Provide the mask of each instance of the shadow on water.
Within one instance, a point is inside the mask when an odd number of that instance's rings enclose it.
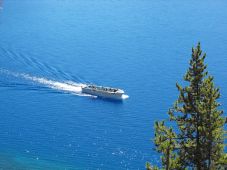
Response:
[[[124,103],[124,99],[121,100],[119,99],[120,100],[107,98],[101,97],[90,97],[90,100],[94,100],[98,102],[113,103],[113,104],[122,105]]]

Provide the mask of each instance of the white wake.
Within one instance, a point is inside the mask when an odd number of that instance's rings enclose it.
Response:
[[[85,96],[96,97],[94,96],[82,93],[82,87],[86,85],[85,84],[68,81],[66,82],[60,82],[51,80],[44,78],[39,77],[31,76],[27,74],[20,74],[20,76],[27,80],[31,80],[31,81],[39,83],[56,90],[58,90],[70,93],[76,95],[83,96]]]
[[[20,73],[11,72],[9,71],[4,69],[0,69],[0,72],[16,77],[21,78],[34,82],[41,84],[52,89],[58,90],[69,93],[76,95],[83,96],[87,96],[96,97],[94,96],[82,93],[82,87],[86,85],[85,84],[68,81],[66,82],[62,82],[51,80],[45,78],[33,76],[29,75],[30,74]]]

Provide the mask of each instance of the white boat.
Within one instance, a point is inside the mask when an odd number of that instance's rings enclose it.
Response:
[[[90,85],[84,85],[86,86],[82,86],[82,92],[88,94],[96,96],[105,98],[121,100],[123,99],[122,96],[124,93],[124,91],[120,89],[116,88],[106,87],[102,86]]]

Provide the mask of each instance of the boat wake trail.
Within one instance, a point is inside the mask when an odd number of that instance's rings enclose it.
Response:
[[[82,93],[82,87],[86,85],[85,84],[73,82],[71,81],[66,81],[62,82],[58,81],[50,80],[46,78],[40,77],[32,76],[28,74],[23,73],[19,73],[11,72],[7,70],[1,69],[0,72],[9,75],[19,78],[23,78],[23,79],[31,81],[39,84],[40,85],[44,85],[42,86],[48,87],[52,89],[59,90],[63,92],[68,93],[75,95],[81,96],[96,97],[91,95]]]
[[[77,83],[73,82],[60,82],[46,79],[46,78],[37,77],[28,75],[29,74],[21,74],[19,75],[25,79],[45,85],[53,89],[60,90],[65,92],[69,92],[77,95],[83,96],[86,94],[82,94],[82,87],[84,84]]]

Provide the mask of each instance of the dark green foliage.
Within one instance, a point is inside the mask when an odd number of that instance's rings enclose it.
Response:
[[[189,68],[184,77],[184,81],[188,82],[188,86],[183,87],[178,84],[176,85],[179,92],[179,96],[173,107],[168,111],[169,121],[176,125],[178,129],[176,134],[172,128],[166,127],[163,121],[155,123],[155,140],[156,150],[162,154],[162,168],[168,170],[194,168],[198,170],[206,170],[223,168],[227,163],[227,157],[224,151],[224,129],[225,119],[223,116],[223,111],[218,108],[221,105],[216,101],[219,99],[220,95],[219,89],[214,86],[213,77],[209,76],[206,70],[207,65],[204,65],[205,54],[202,54],[200,47],[200,43],[198,43],[197,47],[192,49],[192,54]],[[147,169],[151,168],[151,166],[147,165]]]

